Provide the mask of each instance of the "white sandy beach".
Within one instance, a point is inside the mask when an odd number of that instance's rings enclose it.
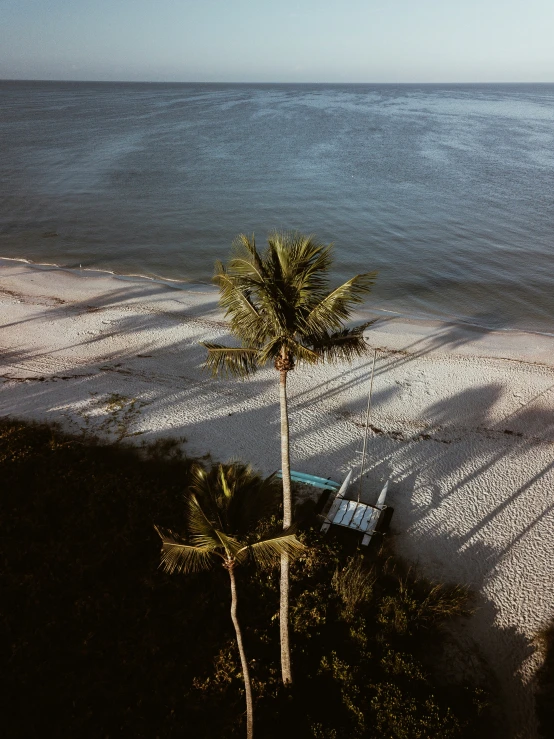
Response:
[[[395,509],[391,529],[398,551],[431,578],[468,584],[477,592],[476,611],[462,637],[469,650],[475,649],[491,666],[504,697],[506,725],[499,735],[534,739],[537,734],[531,681],[539,660],[531,639],[554,613],[554,337],[510,332],[488,332],[467,326],[382,317],[367,331],[368,344],[378,348],[366,490],[376,490],[383,479],[391,477],[390,503]],[[267,474],[279,467],[278,375],[271,366],[249,380],[214,380],[201,369],[205,351],[198,342],[224,340],[227,332],[213,289],[196,285],[185,291],[148,281],[130,282],[105,274],[37,268],[21,262],[0,259],[0,415],[59,422],[69,431],[89,430],[106,436],[141,442],[172,436],[185,439],[184,448],[190,455],[212,455],[214,459],[242,458]],[[289,382],[293,468],[341,480],[348,468],[359,465],[371,358],[348,365],[302,367],[291,374]]]

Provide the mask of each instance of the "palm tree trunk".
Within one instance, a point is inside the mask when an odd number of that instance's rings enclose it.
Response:
[[[287,370],[280,370],[280,404],[281,426],[281,459],[283,490],[283,529],[289,528],[292,521],[292,502],[289,451],[289,429],[286,386]],[[282,679],[284,684],[289,686],[292,682],[292,676],[289,639],[289,555],[284,552],[281,556],[280,603],[280,636]]]
[[[231,602],[231,616],[236,633],[236,636],[240,657],[245,688],[247,719],[247,739],[253,739],[253,708],[251,682],[239,624],[237,617],[237,600],[236,583],[234,573],[234,567],[231,563],[227,568],[230,576],[231,592],[232,599]]]

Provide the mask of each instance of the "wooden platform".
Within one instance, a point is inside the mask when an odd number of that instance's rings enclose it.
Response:
[[[350,500],[344,497],[348,489],[352,475],[352,471],[350,471],[339,490],[322,526],[321,531],[326,533],[332,524],[341,526],[363,533],[362,545],[367,546],[377,526],[381,513],[386,509],[385,500],[388,489],[388,480],[385,484],[378,498],[376,505],[372,506],[358,501]]]

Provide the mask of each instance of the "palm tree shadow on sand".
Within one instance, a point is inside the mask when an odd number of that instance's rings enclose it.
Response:
[[[539,445],[554,434],[552,415],[531,403],[493,424],[490,413],[501,397],[501,388],[494,383],[467,390],[428,406],[425,415],[426,430],[415,429],[413,435],[382,429],[372,431],[371,460],[363,483],[371,493],[388,477],[393,479],[389,499],[395,511],[390,534],[399,551],[434,577],[466,583],[476,590],[476,613],[467,639],[476,644],[475,633],[485,645],[484,657],[493,662],[500,690],[507,698],[504,736],[532,736],[534,724],[531,685],[523,683],[522,668],[535,651],[529,638],[502,619],[497,600],[493,600],[506,561],[513,562],[519,547],[524,546],[552,514],[552,506],[537,509],[532,494],[552,473],[552,463],[524,471],[524,478],[510,486],[498,501],[474,496],[482,480],[504,480],[496,474],[519,464]],[[3,413],[44,415],[76,423],[73,431],[82,429],[82,420],[70,407],[80,403],[92,410],[90,428],[93,432],[109,412],[100,401],[114,393],[145,400],[139,415],[129,423],[129,437],[138,429],[147,440],[169,433],[189,438],[186,448],[195,453],[208,444],[225,459],[238,455],[269,472],[279,467],[279,420],[277,391],[267,401],[274,384],[271,370],[245,382],[215,383],[201,369],[205,351],[195,343],[205,336],[206,327],[200,324],[187,340],[159,348],[141,339],[143,329],[167,328],[166,318],[149,316],[120,321],[113,329],[123,333],[134,332],[138,341],[126,351],[105,351],[100,358],[71,367],[68,359],[64,365],[65,381],[56,370],[13,383],[2,399]],[[297,424],[299,419],[315,402],[323,404],[345,390],[345,385],[329,385],[297,396],[293,389],[292,438],[298,452],[293,463],[308,472],[337,474],[359,458],[364,398],[327,413],[327,418],[315,429]],[[323,460],[320,448],[309,444],[312,434],[325,435],[339,420],[355,431],[327,448]],[[523,506],[529,512],[517,531],[498,542],[493,535],[497,522],[507,516],[516,519]],[[364,375],[368,379],[371,365],[368,361],[361,374],[346,366],[343,378],[354,387]],[[34,351],[17,350],[12,358],[2,357],[15,365],[33,364]],[[527,574],[515,570],[514,588],[505,591],[508,609],[516,605],[517,585]],[[375,405],[384,405],[399,391],[393,387],[376,392]],[[198,404],[199,414],[184,423],[178,411],[191,403]],[[152,370],[145,370],[141,353],[151,354]],[[92,337],[86,345],[99,348],[101,337]],[[151,422],[155,415],[165,420],[159,428]],[[457,524],[462,513],[467,526],[460,528]],[[252,444],[252,439],[264,439],[264,444]],[[396,357],[405,364],[414,358]],[[252,407],[251,398],[264,398]],[[453,408],[462,409],[453,421]]]
[[[554,506],[548,496],[548,482],[554,474],[554,465],[540,454],[554,439],[552,413],[536,404],[553,388],[549,387],[514,412],[499,414],[504,388],[496,382],[469,388],[429,406],[425,413],[426,431],[399,432],[372,427],[369,466],[364,475],[361,500],[373,504],[385,479],[392,479],[388,501],[395,509],[390,534],[401,554],[418,565],[428,577],[465,584],[474,592],[475,613],[468,627],[457,625],[458,657],[451,664],[463,674],[465,664],[490,664],[502,706],[498,720],[500,737],[533,737],[537,731],[531,675],[537,661],[528,615],[520,615],[522,602],[533,598],[533,589],[548,582],[535,561],[543,530],[554,516]],[[326,450],[324,467],[330,473],[359,463],[360,442],[349,441]],[[364,398],[360,398],[343,413],[349,423],[362,428]],[[302,470],[325,476],[320,456],[304,458]],[[383,403],[397,391],[389,387],[375,397]],[[358,488],[355,480],[348,497],[356,499]],[[536,552],[522,558],[524,552]],[[546,561],[553,559],[546,551]]]

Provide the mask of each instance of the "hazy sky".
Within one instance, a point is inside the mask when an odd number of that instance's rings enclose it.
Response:
[[[417,82],[554,81],[554,0],[297,0],[0,0],[0,78],[41,79],[178,81],[347,82]]]

